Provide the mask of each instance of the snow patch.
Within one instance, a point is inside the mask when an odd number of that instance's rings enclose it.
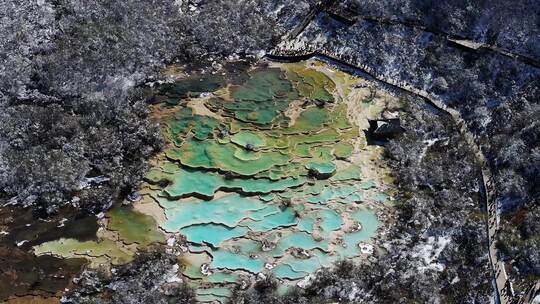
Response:
[[[423,263],[417,269],[422,273],[428,270],[443,271],[445,267],[443,264],[436,262],[440,255],[447,245],[451,242],[451,238],[447,236],[436,237],[430,236],[427,241],[421,244],[415,246],[415,250],[412,251],[416,253],[411,256],[418,259]]]
[[[172,270],[169,270],[166,276],[166,282],[169,283],[173,283],[177,282],[181,283],[182,281],[182,280],[177,274],[180,268],[178,264],[174,264],[171,269]]]

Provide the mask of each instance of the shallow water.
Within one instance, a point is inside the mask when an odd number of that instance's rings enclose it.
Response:
[[[362,256],[358,243],[368,241],[380,225],[373,211],[363,208],[364,192],[377,185],[374,181],[362,178],[360,165],[349,159],[355,152],[355,139],[360,136],[359,128],[348,119],[345,97],[336,93],[336,84],[325,74],[302,64],[290,64],[275,68],[259,67],[249,71],[250,78],[239,85],[229,85],[209,97],[203,104],[218,117],[199,116],[194,109],[179,107],[175,115],[170,115],[164,131],[171,144],[146,178],[152,190],[145,193],[165,209],[166,220],[159,225],[168,232],[184,235],[189,243],[203,247],[191,247],[194,262],[186,263],[184,272],[196,287],[211,278],[213,284],[228,284],[232,277],[243,277],[260,272],[268,273],[292,283],[339,259]],[[222,297],[226,295],[200,291],[200,299]],[[209,264],[212,274],[208,277],[200,273],[202,264]],[[165,111],[167,106],[161,106],[156,111]],[[336,165],[340,159],[348,165]]]
[[[291,286],[306,276],[341,259],[362,259],[366,257],[360,246],[369,243],[381,225],[373,208],[390,200],[383,170],[374,166],[374,159],[380,158],[380,151],[366,147],[361,125],[363,113],[380,113],[380,104],[364,104],[354,88],[360,80],[316,62],[304,63],[254,67],[237,78],[226,75],[194,76],[155,88],[156,96],[152,99],[163,101],[152,108],[154,119],[161,124],[166,143],[163,153],[155,158],[140,190],[143,200],[132,207],[117,207],[108,212],[104,221],[106,229],[98,233],[99,240],[57,239],[34,247],[37,254],[51,254],[68,258],[84,256],[94,261],[90,266],[107,261],[113,264],[129,263],[137,249],[173,237],[180,243],[182,238],[188,251],[181,257],[183,277],[195,288],[200,301],[224,301],[229,296],[232,285],[241,281],[252,282],[257,272],[283,279],[284,286]]]

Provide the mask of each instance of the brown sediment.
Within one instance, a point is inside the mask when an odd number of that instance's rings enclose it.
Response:
[[[82,239],[91,239],[97,228],[95,217],[85,217],[77,219],[73,209],[63,209],[59,215],[46,220],[41,220],[34,217],[31,209],[25,209],[11,206],[0,208],[0,264],[0,301],[6,301],[10,303],[27,303],[27,300],[39,303],[47,303],[62,292],[69,284],[72,278],[80,272],[86,263],[85,259],[77,258],[63,259],[50,256],[35,256],[32,251],[32,245],[54,239],[60,235],[67,235]],[[73,219],[71,220],[63,219],[62,215]],[[79,220],[83,225],[76,225]],[[39,302],[42,298],[44,302]]]
[[[174,64],[166,67],[161,71],[160,76],[168,80],[179,80],[187,77],[188,75],[185,71],[185,67],[181,65],[174,65]]]
[[[223,117],[211,111],[207,108],[205,104],[212,97],[208,96],[210,97],[190,98],[187,103],[186,106],[191,108],[193,110],[193,114],[195,115],[208,116],[216,119],[223,122],[224,118]]]
[[[9,304],[55,304],[60,303],[60,298],[58,297],[46,297],[42,296],[26,295],[28,296],[23,296],[11,298],[4,303]]]
[[[133,204],[133,208],[137,211],[148,215],[152,217],[156,220],[157,224],[159,225],[166,222],[167,218],[166,217],[163,209],[156,201],[151,198],[147,196],[143,196],[142,200]]]
[[[291,102],[288,109],[285,111],[284,115],[288,117],[290,119],[289,124],[289,126],[293,126],[296,121],[296,120],[304,109],[300,106],[306,102],[302,99],[298,99]]]
[[[174,115],[178,110],[179,109],[183,107],[184,106],[179,105],[173,106],[165,106],[161,104],[152,104],[154,105],[149,105],[150,112],[150,116],[151,120],[157,123],[161,123],[166,120],[166,119],[174,116]]]

